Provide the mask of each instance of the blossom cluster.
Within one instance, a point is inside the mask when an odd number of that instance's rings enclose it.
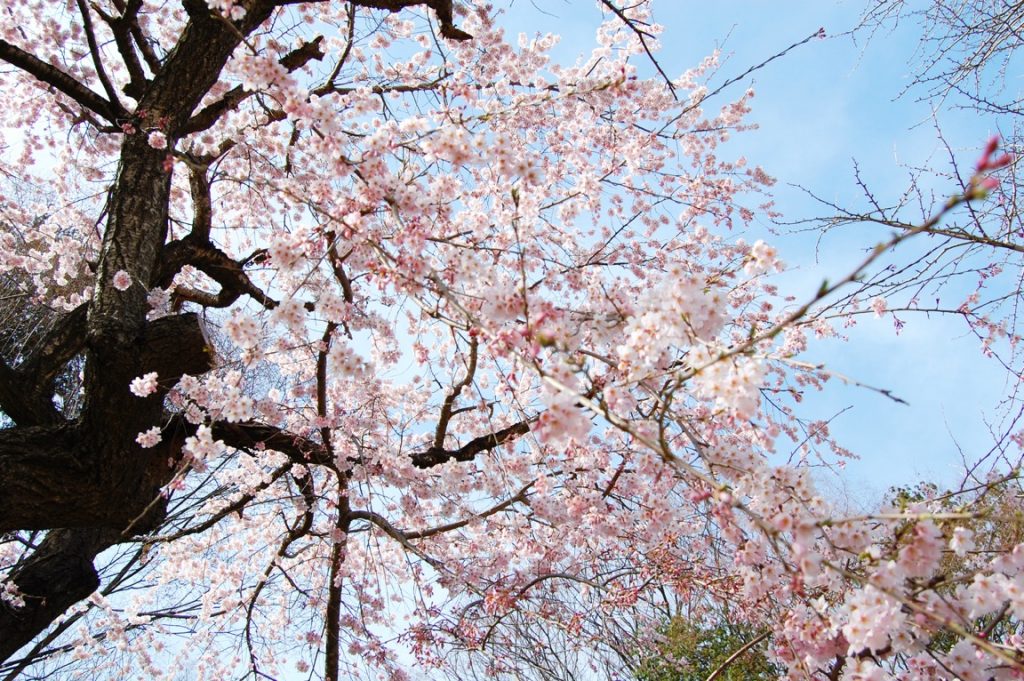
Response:
[[[660,283],[653,287],[648,298],[642,301],[623,329],[624,341],[616,349],[621,367],[628,375],[644,369],[665,368],[673,358],[673,348],[684,348],[711,340],[722,329],[725,319],[726,298],[716,286],[681,271],[670,271]]]
[[[150,372],[142,376],[133,379],[129,387],[130,391],[135,395],[139,397],[146,397],[157,391],[158,387],[158,376],[157,372]]]

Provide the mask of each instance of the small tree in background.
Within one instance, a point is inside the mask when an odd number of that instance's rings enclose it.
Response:
[[[771,662],[765,653],[767,633],[759,634],[748,626],[727,623],[703,624],[676,617],[660,632],[655,651],[649,653],[634,673],[637,681],[705,681],[712,677],[726,681],[766,681],[777,679],[785,670]]]

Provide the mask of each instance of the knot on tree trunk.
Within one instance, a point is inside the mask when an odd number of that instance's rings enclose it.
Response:
[[[141,341],[143,347],[142,362],[142,372],[157,372],[162,392],[166,392],[184,375],[201,375],[212,369],[216,363],[216,354],[207,334],[205,324],[196,313],[185,313],[156,319],[146,324]]]

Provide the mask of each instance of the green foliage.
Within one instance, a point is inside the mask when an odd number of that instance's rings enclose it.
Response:
[[[635,672],[636,681],[704,681],[728,660],[731,656],[756,637],[759,633],[748,626],[723,622],[707,626],[702,626],[677,616],[660,632],[663,638],[656,651],[644,659]],[[759,642],[734,659],[716,678],[722,681],[766,681],[778,678],[784,671],[771,662],[764,653],[765,642]]]
[[[888,505],[901,512],[923,507],[936,514],[950,514],[937,523],[948,540],[957,528],[967,528],[973,535],[975,548],[961,556],[948,549],[940,560],[938,573],[932,580],[938,594],[950,593],[969,584],[974,574],[996,556],[1013,550],[1016,545],[1024,543],[1024,490],[1019,470],[1001,479],[988,481],[974,489],[958,492],[942,491],[933,483],[921,482],[911,486],[891,487],[887,496]],[[995,640],[1002,640],[1012,634],[1019,634],[1024,628],[1020,620],[1005,610],[976,620],[972,625]],[[946,653],[960,640],[960,636],[946,629],[939,629],[933,633],[928,643],[930,650]]]

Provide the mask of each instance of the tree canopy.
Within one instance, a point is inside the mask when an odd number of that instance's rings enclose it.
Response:
[[[64,3],[17,0],[0,12],[0,85],[12,104],[0,113],[8,137],[0,159],[0,310],[7,327],[0,340],[0,676],[176,679],[406,677],[412,672],[558,678],[538,650],[560,647],[596,675],[633,667],[633,645],[665,623],[650,604],[685,603],[690,618],[728,609],[735,632],[764,634],[764,667],[797,678],[1011,679],[1023,674],[1024,544],[977,545],[978,529],[948,521],[982,512],[992,478],[940,500],[924,498],[864,516],[840,516],[816,488],[807,461],[782,461],[777,442],[814,457],[843,455],[823,423],[802,418],[798,402],[832,375],[802,355],[813,337],[832,334],[861,309],[849,291],[875,291],[879,314],[909,286],[878,278],[878,263],[906,242],[929,236],[1017,254],[1007,212],[978,210],[1014,161],[992,140],[976,166],[918,223],[889,213],[840,216],[885,222],[896,231],[805,301],[785,297],[770,277],[784,267],[770,243],[738,240],[730,230],[770,213],[770,175],[723,144],[745,128],[752,92],[706,87],[715,57],[682,74],[667,74],[657,59],[659,28],[649,2],[598,1],[603,20],[591,51],[568,65],[553,61],[554,34],[506,39],[493,6],[444,0],[75,0]],[[962,312],[974,329],[1017,344],[1012,312],[996,320],[975,300]],[[972,216],[963,231],[942,226],[959,210]]]

